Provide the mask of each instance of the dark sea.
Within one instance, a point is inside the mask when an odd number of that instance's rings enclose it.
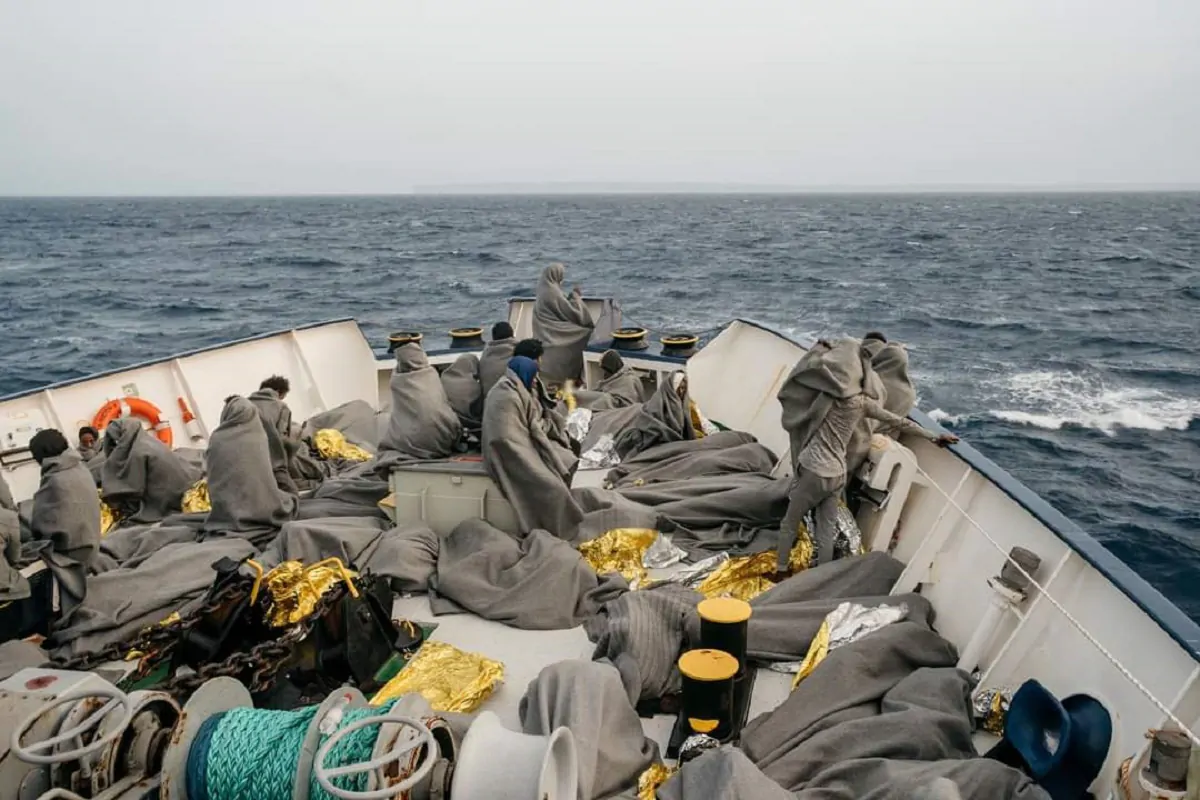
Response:
[[[7,345],[0,357],[0,395],[176,352],[327,318],[354,316],[377,346],[391,329],[419,329],[436,341],[448,327],[500,320],[508,296],[530,293],[541,266],[558,259],[587,294],[618,296],[629,320],[653,329],[703,330],[742,315],[804,335],[860,334],[875,328],[908,343],[921,406],[1082,525],[1192,616],[1200,620],[1200,195],[1196,194],[1080,195],[417,197],[260,199],[0,199],[0,299]]]

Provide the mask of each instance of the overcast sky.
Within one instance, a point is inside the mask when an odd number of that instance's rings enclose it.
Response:
[[[204,0],[192,3],[121,0],[0,0],[0,194],[388,193],[426,184],[513,182],[717,182],[803,185],[1200,183],[1200,0],[437,0]]]

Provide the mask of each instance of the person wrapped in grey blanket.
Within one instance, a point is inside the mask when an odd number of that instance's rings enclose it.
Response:
[[[295,493],[303,489],[311,489],[332,472],[330,465],[313,458],[307,445],[300,438],[300,428],[293,423],[292,413],[285,400],[290,391],[290,383],[285,377],[275,375],[263,381],[259,389],[252,393],[246,398],[257,408],[267,433],[273,467],[277,477],[277,483],[282,490]]]
[[[915,386],[909,374],[909,362],[907,350],[902,343],[886,341],[882,334],[870,333],[864,343],[871,355],[871,364],[882,385],[883,393],[882,404],[886,410],[899,416],[907,416],[915,406],[916,398]]]
[[[596,324],[584,304],[577,286],[568,294],[564,291],[565,265],[554,263],[545,268],[539,278],[532,321],[533,336],[541,341],[546,349],[542,364],[545,379],[552,384],[560,384],[568,380],[580,380],[583,372],[584,360],[583,355]]]
[[[104,431],[103,460],[99,468],[101,493],[105,501],[118,510],[125,524],[142,524],[160,521],[170,514],[180,511],[182,496],[200,477],[200,473],[181,459],[154,436],[144,430],[140,421],[131,417],[122,417],[111,422]],[[98,456],[89,466],[99,460]]]
[[[522,533],[541,529],[566,539],[573,538],[584,513],[568,488],[579,460],[555,412],[545,408],[534,393],[538,369],[537,361],[523,356],[515,356],[510,362],[509,371],[489,392],[485,401],[482,437],[482,464],[514,509]]]
[[[669,481],[684,480],[702,476],[750,473],[770,475],[777,460],[776,455],[759,443],[752,434],[733,431],[721,431],[699,439],[686,440],[654,446],[629,459],[624,460],[606,475],[606,484],[616,488],[628,488]]]
[[[504,376],[508,369],[508,362],[515,355],[514,350],[517,343],[511,325],[507,322],[500,322],[493,326],[491,340],[485,345],[480,357],[479,370],[479,379],[482,393],[485,397],[493,386]]]
[[[908,617],[832,650],[778,708],[751,721],[742,731],[741,748],[764,774],[800,799],[839,797],[858,800],[911,800],[949,780],[964,800],[1011,798],[1018,800],[1048,800],[1048,795],[1021,772],[994,760],[978,757],[972,740],[971,677],[956,668],[956,648],[932,630],[929,617]],[[703,797],[736,797],[741,794],[708,793]]]
[[[365,571],[388,578],[394,592],[426,592],[434,572],[440,544],[438,536],[424,524],[416,523],[395,527],[386,521],[371,517],[339,517],[322,519],[298,520],[286,523],[277,538],[264,551],[259,560],[267,571],[286,560],[295,560],[307,565],[335,557],[354,570]]]
[[[596,411],[627,407],[644,401],[643,382],[634,369],[626,364],[616,350],[608,350],[602,355],[600,366],[604,376],[593,390],[579,390],[574,393],[578,406]]]
[[[328,410],[315,414],[306,420],[301,427],[300,438],[304,441],[311,441],[318,431],[328,429],[336,430],[342,433],[347,441],[371,453],[378,453],[381,436],[388,421],[388,413],[378,412],[365,400],[352,400]]]
[[[480,381],[480,360],[474,353],[464,353],[451,366],[441,373],[441,382],[450,406],[458,416],[464,430],[476,434],[480,432],[483,402],[483,392]]]
[[[549,630],[573,628],[594,614],[603,604],[628,591],[628,583],[616,573],[599,576],[572,546],[544,531],[534,529],[521,542],[479,519],[462,521],[441,543],[437,559],[437,573],[430,582],[432,608],[435,613],[457,612],[459,606],[484,618],[522,629]]]
[[[0,474],[0,603],[28,598],[31,593],[30,584],[20,572],[18,566],[21,561],[22,546],[20,518],[12,493],[4,477]]]
[[[581,449],[586,453],[606,434],[613,435],[615,452],[623,461],[657,445],[696,439],[697,435],[692,423],[686,377],[682,371],[671,374],[645,403],[593,413],[591,426]]]
[[[789,494],[788,510],[780,529],[778,572],[788,571],[788,556],[797,536],[799,524],[806,514],[813,512],[818,564],[833,560],[838,497],[846,483],[849,468],[864,458],[871,433],[870,419],[888,428],[917,434],[944,446],[956,442],[956,437],[934,433],[909,420],[890,413],[880,405],[881,385],[870,364],[869,353],[858,340],[846,339],[832,345],[823,345],[818,353],[802,357],[778,394],[783,410],[782,422],[795,447],[803,430],[809,434],[794,454],[795,475]],[[812,404],[807,410],[797,406],[800,397],[808,397]],[[819,421],[812,423],[813,417],[819,414]],[[864,444],[855,445],[856,438]]]
[[[394,352],[397,363],[390,382],[391,408],[388,427],[379,445],[381,457],[405,460],[432,460],[446,457],[454,453],[462,434],[462,426],[446,395],[440,377],[418,344],[410,343],[398,347]]]
[[[68,616],[87,594],[87,574],[96,556],[100,540],[100,502],[90,474],[77,452],[70,448],[64,436],[55,429],[38,431],[30,441],[30,452],[41,467],[41,483],[33,498],[31,527],[34,538],[46,543],[40,550],[40,555],[54,575],[60,589],[60,606],[64,617]]]
[[[86,600],[71,615],[56,626],[45,645],[53,657],[60,660],[84,653],[101,650],[110,643],[119,642],[160,621],[175,611],[185,614],[195,605],[201,604],[215,578],[214,563],[226,557],[238,562],[256,554],[256,548],[249,542],[239,538],[223,538],[207,542],[171,544],[160,549],[136,567],[123,567],[89,578]]]
[[[575,660],[560,662],[547,667],[530,683],[520,703],[519,712],[523,733],[546,737],[560,727],[567,727],[573,735],[579,768],[579,800],[599,800],[636,786],[640,774],[658,758],[658,747],[645,736],[638,715],[626,699],[619,675],[609,664]]]
[[[217,429],[211,435],[208,450],[208,485],[211,507],[202,529],[205,536],[231,535],[249,539],[260,546],[274,538],[283,524],[294,517],[297,509],[297,497],[278,488],[271,461],[267,436],[256,408],[248,399],[236,395],[227,398]]]

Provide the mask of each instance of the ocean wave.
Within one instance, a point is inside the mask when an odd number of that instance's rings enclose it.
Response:
[[[1187,430],[1200,416],[1200,398],[1178,395],[1161,389],[1131,386],[1109,387],[1099,376],[1070,372],[1030,371],[1012,374],[1003,380],[1013,407],[992,409],[987,412],[990,416],[1010,423],[1054,430],[1074,427],[1093,429],[1112,434],[1121,429],[1139,429],[1152,431]]]

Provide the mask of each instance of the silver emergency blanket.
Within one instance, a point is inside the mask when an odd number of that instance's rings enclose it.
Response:
[[[56,659],[68,658],[81,653],[101,650],[109,643],[121,641],[177,611],[184,614],[190,603],[201,603],[216,576],[212,565],[224,557],[239,561],[258,552],[249,541],[238,538],[222,538],[200,543],[174,544],[162,548],[136,567],[115,569],[89,578],[86,598],[70,617],[58,625],[45,644]]]
[[[451,407],[457,415],[464,429],[477,434],[481,427],[483,403],[483,393],[480,381],[480,360],[474,353],[467,353],[462,355],[448,368],[442,372],[440,377],[445,394]]]
[[[100,503],[89,471],[76,451],[69,449],[57,456],[45,459],[41,465],[41,483],[34,496],[30,525],[34,539],[44,541],[39,553],[59,584],[61,610],[67,617],[87,592],[86,575],[96,555],[100,539]]]
[[[969,676],[956,668],[956,649],[933,631],[928,618],[909,618],[889,625],[831,652],[796,688],[780,707],[751,721],[742,732],[741,748],[766,776],[802,800],[835,797],[858,798],[862,800],[907,800],[924,795],[943,777],[955,785],[964,800],[1011,798],[1018,800],[1048,800],[1048,795],[1018,770],[977,755],[973,744]],[[705,797],[741,797],[719,781]],[[700,765],[709,755],[692,762]]]
[[[424,592],[435,569],[440,540],[428,526],[418,523],[394,527],[388,522],[374,518],[341,517],[324,519],[299,520],[286,523],[279,535],[262,554],[259,560],[267,570],[289,559],[309,565],[334,556],[353,569],[387,577],[394,592]]]
[[[517,339],[511,337],[504,339],[490,341],[486,344],[480,357],[479,368],[479,379],[482,393],[485,397],[491,389],[508,371],[508,362],[512,359]]]
[[[565,433],[565,425],[555,412],[545,408],[511,370],[489,392],[485,401],[482,438],[482,461],[484,468],[513,507],[522,533],[541,528],[563,538],[573,538],[583,513],[570,491],[569,484],[578,460]]]
[[[878,605],[866,605],[848,601],[841,603],[825,617],[823,624],[828,627],[827,651],[832,651],[841,646],[857,640],[887,625],[905,618],[909,613],[909,606],[902,601],[897,605],[882,604]],[[784,673],[796,673],[800,671],[803,661],[773,662],[767,668]]]
[[[565,275],[565,267],[557,262],[545,268],[539,277],[532,320],[532,335],[543,343],[545,350],[541,360],[541,371],[546,380],[555,383],[579,379],[583,372],[584,360],[583,355],[596,324],[579,296],[575,293],[567,294],[562,285]]]
[[[275,536],[283,524],[293,518],[297,509],[297,497],[278,488],[272,467],[266,433],[256,409],[246,398],[236,396],[229,399],[222,411],[220,423],[210,438],[207,460],[209,469],[208,486],[211,508],[202,529],[206,536],[219,535],[242,536],[262,546]]]
[[[567,727],[573,735],[579,768],[579,800],[599,800],[636,785],[639,776],[658,756],[657,746],[645,736],[637,713],[627,701],[619,674],[611,665],[578,660],[560,662],[547,667],[530,683],[519,707],[523,733],[546,737],[559,727]]]
[[[379,444],[380,453],[391,458],[394,453],[404,460],[432,460],[446,457],[454,453],[462,433],[462,426],[448,399],[440,377],[419,345],[411,342],[394,350],[397,363],[390,382],[391,406],[388,427]]]
[[[462,608],[484,618],[522,629],[547,630],[572,628],[591,616],[603,604],[628,591],[628,583],[616,573],[599,576],[572,546],[545,531],[533,530],[520,542],[481,519],[463,521],[441,542],[436,575],[430,580],[431,606],[435,614],[454,612]]]
[[[199,471],[184,462],[153,435],[145,430],[139,420],[131,417],[114,419],[106,428],[103,435],[104,458],[99,467],[101,492],[106,501],[115,507],[129,510],[123,519],[130,524],[155,522],[180,509],[183,494],[200,476]]]
[[[608,473],[605,484],[617,488],[621,488],[721,474],[752,473],[770,475],[778,457],[748,433],[732,431],[721,431],[703,438],[657,445],[623,461]]]

